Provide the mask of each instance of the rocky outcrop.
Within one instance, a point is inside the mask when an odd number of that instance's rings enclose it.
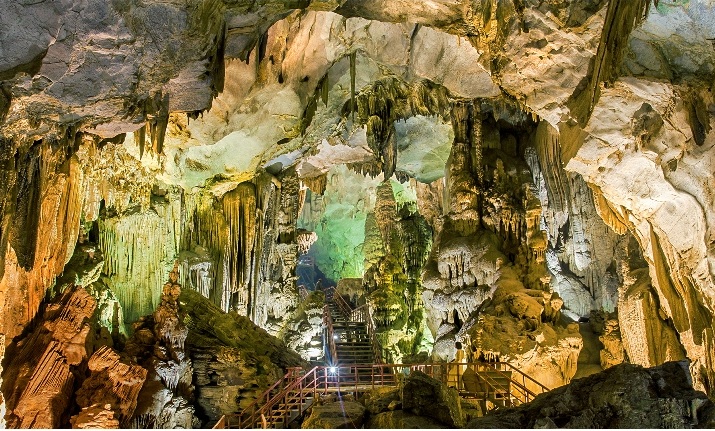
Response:
[[[588,317],[591,310],[596,309],[614,311],[618,301],[618,291],[621,280],[618,271],[622,259],[619,252],[627,243],[629,235],[622,229],[612,230],[599,216],[597,208],[598,203],[591,190],[580,175],[565,171],[562,166],[559,131],[542,120],[538,125],[534,135],[534,148],[526,148],[525,157],[531,170],[542,208],[540,217],[545,228],[547,242],[546,255],[547,268],[552,276],[551,286],[564,300],[564,311],[577,321],[579,317]]]
[[[192,383],[196,385],[195,398],[198,413],[203,423],[215,423],[222,415],[239,411],[251,404],[259,394],[285,374],[285,370],[290,367],[306,365],[298,354],[289,350],[283,342],[272,336],[245,317],[232,312],[226,313],[198,293],[184,288],[179,298],[182,320],[188,330],[186,346],[193,368]]]
[[[431,247],[431,232],[426,222],[416,210],[415,201],[407,201],[404,195],[411,191],[409,186],[386,181],[377,186],[375,212],[367,215],[365,227],[366,240],[363,245],[366,265],[363,281],[366,296],[376,327],[377,336],[383,351],[383,356],[389,363],[400,363],[403,357],[417,354],[424,338],[425,326],[421,294],[422,279],[421,275]]]
[[[365,414],[365,407],[356,401],[340,400],[318,405],[314,405],[311,409],[311,413],[305,420],[302,425],[302,429],[337,429],[362,428],[364,424]]]
[[[433,418],[442,423],[451,427],[464,427],[464,417],[461,408],[460,398],[456,390],[449,388],[419,371],[412,371],[402,387],[402,409],[419,416],[425,416]]]
[[[369,392],[362,397],[361,401],[366,408],[370,415],[378,415],[381,413],[389,411],[394,411],[397,407],[401,407],[402,403],[401,404],[402,393],[400,387],[385,387],[375,389]]]
[[[537,290],[525,289],[511,267],[505,267],[490,300],[484,304],[476,318],[466,323],[462,332],[456,335],[469,341],[469,348],[474,359],[507,361],[548,387],[553,388],[566,384],[571,381],[577,370],[578,358],[584,344],[576,323],[566,324],[556,316],[556,320],[549,319],[545,313],[546,307],[552,308],[551,293]]]
[[[374,429],[433,429],[450,428],[450,427],[438,421],[428,417],[420,416],[401,410],[395,410],[381,413],[370,417],[369,421],[366,423],[366,427]]]
[[[101,346],[91,357],[88,362],[88,367],[90,374],[76,394],[77,405],[81,408],[81,412],[70,419],[73,428],[97,428],[114,429],[127,424],[137,406],[137,398],[147,376],[147,370],[136,364],[129,363],[113,350],[106,346]]]
[[[593,333],[598,334],[598,338],[603,347],[600,352],[600,365],[604,370],[618,364],[625,362],[625,353],[617,313],[609,313],[592,311],[589,322]],[[630,362],[640,364],[638,362]]]
[[[500,409],[484,417],[475,419],[468,423],[469,428],[641,428],[689,428],[696,425],[707,427],[712,425],[709,413],[712,404],[704,393],[693,390],[687,362],[669,362],[657,367],[648,369],[629,364],[616,365],[603,372],[575,381],[568,385],[539,396],[532,402],[515,408]]]
[[[45,304],[41,322],[29,333],[18,342],[10,345],[8,349],[13,355],[6,367],[3,392],[9,395],[7,401],[7,426],[12,427],[35,428],[55,428],[70,425],[79,428],[114,428],[127,425],[137,405],[138,395],[147,375],[145,369],[110,347],[112,341],[105,329],[98,325],[97,302],[84,288],[70,285],[52,302]],[[70,414],[79,411],[71,419]]]
[[[285,329],[277,336],[285,342],[287,347],[296,352],[306,361],[317,361],[323,359],[325,350],[323,343],[323,311],[325,304],[325,296],[324,292],[318,291],[313,291],[303,300],[296,311],[287,321]]]
[[[125,350],[129,354],[148,371],[146,381],[138,395],[138,404],[130,423],[136,428],[191,428],[199,425],[192,402],[194,396],[192,363],[187,350],[186,341],[189,331],[179,315],[179,296],[182,289],[178,283],[179,274],[176,265],[170,274],[168,282],[164,285],[160,304],[152,315],[142,318],[134,326],[134,335],[127,343]]]
[[[604,90],[586,129],[588,136],[575,157],[568,162],[567,169],[580,173],[602,200],[599,211],[604,220],[617,229],[628,228],[636,238],[648,267],[649,276],[662,313],[661,321],[671,320],[686,354],[692,359],[693,374],[699,388],[712,388],[711,355],[704,346],[710,345],[712,337],[710,327],[712,313],[713,279],[711,242],[713,197],[710,191],[711,176],[702,174],[701,165],[713,149],[710,128],[699,120],[695,106],[711,99],[708,90],[689,89],[666,83],[633,78],[621,78],[609,90]],[[634,283],[632,275],[628,286],[642,285],[648,282]],[[615,113],[609,109],[616,102],[620,107]],[[627,325],[623,323],[624,339],[628,338]],[[658,330],[665,325],[659,323],[651,327]]]
[[[72,405],[73,392],[76,379],[75,374],[91,354],[94,342],[94,331],[90,322],[96,307],[96,302],[83,288],[67,289],[58,302],[48,306],[43,315],[43,322],[16,345],[10,345],[13,360],[9,362],[5,368],[4,384],[3,391],[7,396],[6,404],[7,412],[6,422],[8,427],[36,428],[57,428],[66,423],[66,413]]]

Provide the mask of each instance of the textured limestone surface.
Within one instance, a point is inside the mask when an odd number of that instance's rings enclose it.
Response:
[[[186,346],[193,368],[192,383],[198,388],[193,394],[196,399],[197,412],[204,424],[209,424],[219,419],[222,415],[238,411],[252,403],[261,392],[285,374],[285,370],[290,367],[306,365],[298,354],[291,350],[279,339],[272,336],[245,317],[234,312],[226,313],[198,293],[190,290],[183,290],[179,299],[180,315],[188,330]]]
[[[117,428],[131,418],[137,406],[138,396],[147,376],[147,370],[136,364],[123,362],[119,354],[107,346],[101,346],[89,359],[87,366],[91,373],[76,393],[77,404],[83,409],[69,420],[73,428]]]
[[[330,402],[320,405],[316,405],[312,407],[310,415],[302,424],[302,429],[343,429],[350,428],[357,429],[363,427],[365,414],[365,407],[356,401],[339,400],[339,401]]]
[[[623,364],[615,366],[602,373],[574,381],[570,384],[539,396],[532,402],[519,407],[502,409],[486,416],[471,421],[467,426],[471,428],[673,428],[712,427],[712,403],[705,394],[693,389],[687,362],[669,362],[654,368],[643,368],[637,365]]]

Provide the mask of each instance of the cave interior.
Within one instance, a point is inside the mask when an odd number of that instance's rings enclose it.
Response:
[[[357,319],[370,338],[372,361],[388,364],[506,363],[553,391],[527,406],[532,422],[517,422],[503,410],[456,414],[447,406],[430,413],[436,422],[414,422],[432,410],[401,394],[399,413],[367,407],[367,428],[432,427],[682,427],[715,425],[715,236],[715,3],[711,0],[290,0],[64,0],[3,2],[0,12],[0,428],[208,428],[250,406],[292,367],[334,366],[334,339],[352,334],[344,326]],[[582,378],[594,379],[606,399],[609,389],[622,395],[598,411],[596,397],[582,410],[558,410],[572,392],[593,390]],[[614,379],[648,384],[652,405],[626,401]],[[318,422],[315,407],[304,427],[342,427],[336,422]]]

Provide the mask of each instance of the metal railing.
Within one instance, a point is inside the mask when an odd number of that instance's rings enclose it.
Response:
[[[508,362],[497,362],[459,363],[451,362],[449,363],[423,364],[412,365],[411,368],[419,370],[432,377],[458,389],[461,395],[468,398],[486,399],[492,402],[496,400],[502,401],[507,406],[514,406],[532,401],[537,395],[549,391],[550,389]],[[472,381],[465,381],[464,376],[467,369],[471,369],[476,379]]]
[[[398,386],[403,377],[418,370],[456,389],[462,397],[474,399],[485,402],[487,409],[501,405],[514,406],[530,401],[540,393],[547,392],[548,388],[509,363],[502,362],[492,363],[452,363],[430,364],[365,364],[337,366],[317,366],[304,373],[301,369],[292,369],[240,414],[224,415],[213,428],[266,428],[276,426],[286,427],[296,417],[305,411],[319,395],[332,392],[349,393],[360,393],[387,386]],[[473,370],[477,380],[470,382],[465,381],[464,376],[467,369]]]
[[[382,354],[382,350],[376,335],[374,321],[367,303],[359,306],[353,309],[351,305],[344,299],[342,295],[338,293],[334,286],[325,290],[326,294],[326,300],[332,299],[347,321],[354,322],[361,322],[366,324],[367,329],[372,348],[375,363],[379,364],[383,363]],[[332,329],[330,333],[332,336]]]
[[[338,307],[344,316],[346,320],[351,320],[352,307],[333,287],[332,299]]]
[[[246,415],[250,416],[260,411],[264,406],[269,404],[274,399],[279,397],[284,393],[286,388],[294,382],[302,375],[303,371],[302,367],[294,367],[288,369],[287,373],[267,389],[246,408],[242,412],[240,415],[224,415],[214,428],[232,428],[230,421],[236,424],[236,418],[238,418],[238,424],[241,424],[240,417]],[[220,427],[219,424],[224,424]]]
[[[329,306],[326,303],[323,308],[324,339],[324,341],[327,345],[326,353],[328,357],[326,358],[326,362],[330,364],[334,364],[338,362],[337,350],[335,342],[333,322]]]
[[[364,304],[351,311],[350,318],[351,321],[362,322],[366,323],[368,334],[372,347],[375,362],[379,364],[383,362],[382,355],[382,350],[377,338],[374,322],[368,304]]]
[[[302,414],[309,405],[306,401],[310,398],[315,399],[318,391],[318,367],[314,367],[303,375],[290,381],[280,392],[271,396],[267,395],[269,391],[265,392],[267,400],[261,405],[255,402],[238,414],[224,415],[219,422],[226,428],[268,428],[277,425],[287,426],[290,418],[290,414],[294,407],[298,409],[298,414]],[[262,395],[257,401],[264,399]],[[327,380],[324,387],[327,388]]]

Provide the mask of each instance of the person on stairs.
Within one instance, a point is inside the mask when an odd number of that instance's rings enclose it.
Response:
[[[461,342],[457,341],[455,344],[456,351],[454,361],[453,359],[452,364],[448,365],[448,386],[452,387],[458,390],[462,389],[462,376],[467,367],[466,363],[465,354]]]

